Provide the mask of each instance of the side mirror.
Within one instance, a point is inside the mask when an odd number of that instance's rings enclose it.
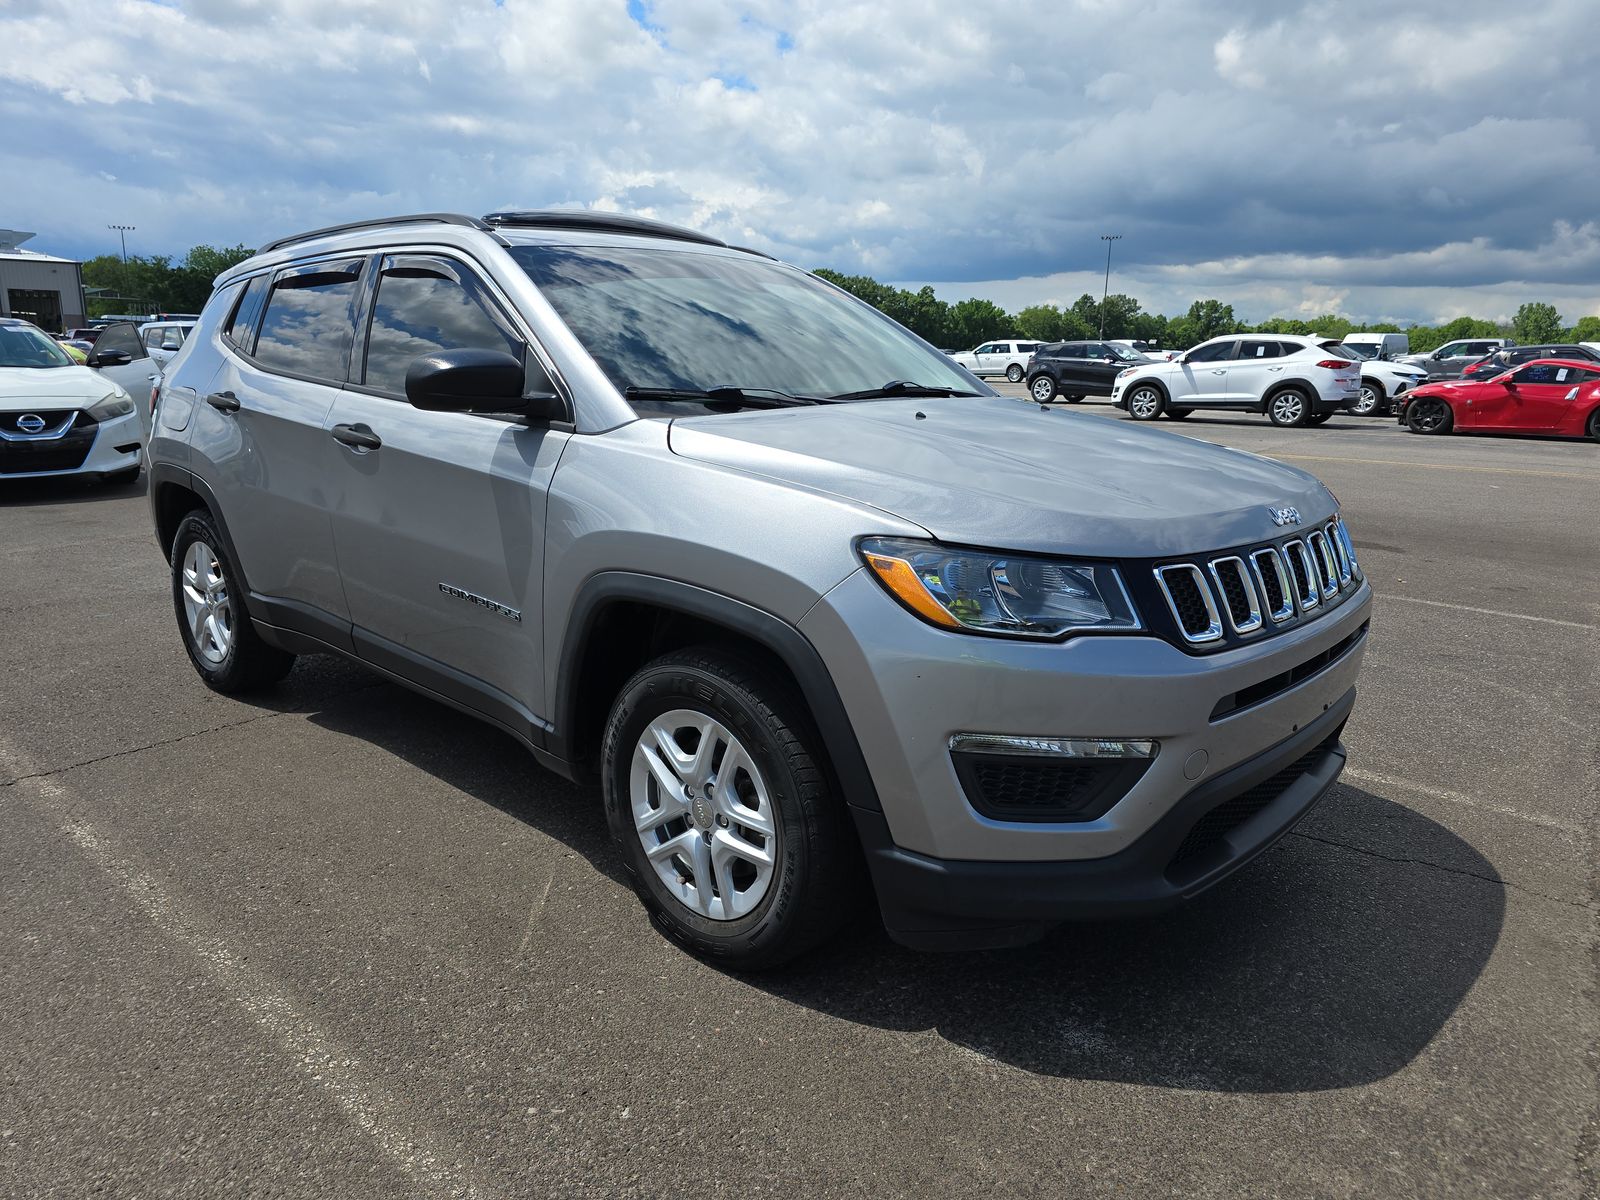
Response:
[[[87,365],[91,367],[112,367],[126,365],[132,361],[132,357],[126,352],[110,349],[102,351],[98,350],[91,352],[87,359]]]
[[[472,348],[445,351],[418,357],[408,367],[405,383],[406,396],[413,406],[426,411],[517,413],[529,419],[549,421],[566,417],[565,406],[553,391],[530,391],[523,361],[504,351]]]

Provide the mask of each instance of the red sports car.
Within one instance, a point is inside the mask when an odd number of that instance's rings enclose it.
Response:
[[[1414,433],[1448,433],[1453,431],[1500,432],[1600,439],[1600,363],[1559,359],[1539,359],[1481,382],[1468,379],[1422,384],[1407,395],[1398,419]]]

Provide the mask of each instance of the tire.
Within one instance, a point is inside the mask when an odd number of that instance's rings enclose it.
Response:
[[[119,471],[108,473],[103,478],[103,482],[110,487],[118,487],[125,486],[135,483],[140,475],[141,467],[136,466]]]
[[[1305,424],[1311,426],[1319,426],[1325,424],[1335,415],[1331,412],[1324,412],[1322,413],[1315,413],[1307,417]]]
[[[1039,374],[1032,378],[1028,384],[1030,395],[1034,401],[1042,404],[1047,403],[1054,399],[1058,393],[1054,379],[1047,374]]]
[[[1591,440],[1600,441],[1600,408],[1596,408],[1591,414],[1587,423],[1587,435]]]
[[[608,719],[601,751],[606,817],[633,886],[660,930],[694,954],[729,967],[758,970],[784,963],[829,939],[859,903],[861,871],[843,803],[833,792],[805,707],[786,682],[760,663],[715,648],[699,647],[667,654],[639,670],[620,691]],[[726,787],[714,788],[736,746],[741,754],[731,798]],[[697,753],[712,738],[710,755]]]
[[[1453,426],[1453,412],[1445,401],[1432,395],[1419,398],[1413,398],[1406,407],[1406,424],[1411,432],[1419,434],[1448,434]]]
[[[192,664],[208,687],[223,694],[240,694],[267,688],[281,680],[294,665],[295,656],[261,641],[245,609],[238,574],[208,513],[196,510],[184,518],[175,535],[171,554],[172,594],[180,634]]]
[[[1191,408],[1167,408],[1165,411],[1168,418],[1176,420],[1183,420],[1190,416],[1194,410]]]
[[[1126,397],[1129,415],[1135,420],[1152,421],[1158,418],[1166,408],[1166,396],[1159,386],[1149,383],[1135,384]]]
[[[1382,415],[1387,410],[1387,398],[1383,386],[1379,383],[1363,379],[1360,397],[1356,404],[1349,410],[1353,415],[1362,416]]]
[[[1267,414],[1272,424],[1279,427],[1301,427],[1305,425],[1309,416],[1309,396],[1299,388],[1287,387],[1273,395],[1267,403]]]
[[[1063,397],[1068,404],[1077,404],[1082,402],[1084,398],[1084,394],[1068,394]]]
[[[1006,379],[1013,383],[1021,382],[1024,376],[1024,370],[1020,364],[1013,363],[1006,368],[1005,375]]]

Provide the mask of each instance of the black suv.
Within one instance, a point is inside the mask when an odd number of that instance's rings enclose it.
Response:
[[[1586,347],[1575,344],[1542,344],[1544,345],[1510,347],[1497,350],[1464,367],[1462,375],[1463,380],[1480,381],[1490,379],[1512,368],[1537,359],[1556,359],[1600,362],[1600,356]]]
[[[1099,341],[1070,341],[1049,344],[1038,350],[1028,364],[1026,384],[1032,398],[1040,403],[1047,403],[1059,396],[1070,403],[1078,403],[1086,395],[1111,396],[1116,377],[1124,370],[1153,360],[1117,344]]]

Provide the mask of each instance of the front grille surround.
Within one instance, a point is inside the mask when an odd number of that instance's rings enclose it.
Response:
[[[1307,538],[1307,546],[1314,559],[1322,600],[1330,599],[1337,594],[1341,586],[1340,573],[1326,536],[1320,529],[1309,534]]]
[[[1248,634],[1260,630],[1264,624],[1262,608],[1251,573],[1242,559],[1236,555],[1211,560],[1208,565],[1210,573],[1224,602],[1223,607],[1236,634]]]
[[[1295,615],[1296,605],[1293,590],[1293,583],[1282,555],[1275,547],[1254,552],[1251,556],[1251,563],[1267,607],[1267,615],[1276,625]]]
[[[1303,623],[1333,609],[1356,592],[1363,579],[1346,527],[1336,517],[1280,542],[1233,548],[1187,561],[1149,563],[1157,606],[1167,609],[1155,627],[1192,653],[1209,653],[1265,637]]]
[[[1204,575],[1198,567],[1189,562],[1156,569],[1155,575],[1183,637],[1190,643],[1201,644],[1222,639],[1224,631],[1218,609]]]

